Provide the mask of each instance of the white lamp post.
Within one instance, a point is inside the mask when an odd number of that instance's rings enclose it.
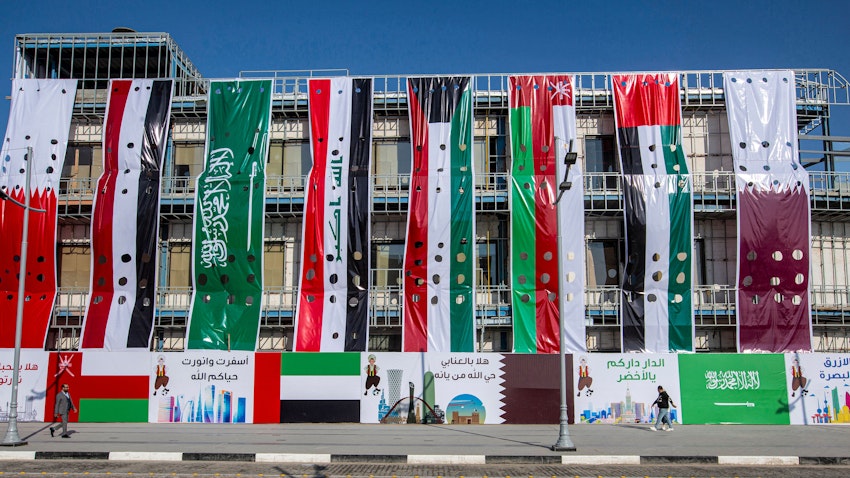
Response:
[[[558,196],[555,202],[555,207],[557,222],[558,272],[558,281],[559,291],[558,295],[559,307],[560,353],[560,393],[561,397],[559,427],[559,434],[557,442],[550,448],[554,451],[573,451],[577,450],[569,435],[566,384],[566,358],[565,349],[566,335],[563,323],[566,317],[564,291],[560,289],[561,281],[563,274],[562,258],[560,256],[562,252],[562,231],[561,216],[558,210],[558,205],[564,192],[572,188],[572,183],[568,180],[570,168],[577,162],[577,153],[572,151],[572,140],[570,140],[569,148],[564,157],[565,171],[563,181],[558,184]],[[560,153],[556,144],[560,138],[555,137],[556,147],[556,155]]]
[[[15,341],[11,395],[11,400],[9,410],[9,418],[7,431],[1,446],[20,446],[28,444],[20,439],[17,426],[18,392],[18,386],[20,367],[20,358],[22,335],[22,327],[24,307],[28,241],[29,214],[30,210],[38,212],[47,212],[43,209],[30,209],[30,193],[32,156],[33,152],[32,147],[27,147],[25,171],[24,204],[20,203],[3,192],[0,192],[0,199],[7,200],[19,206],[24,208],[23,217],[23,225],[21,249],[15,332]]]

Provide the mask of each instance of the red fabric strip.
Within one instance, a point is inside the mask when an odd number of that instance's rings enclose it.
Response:
[[[127,100],[132,84],[132,80],[112,80],[107,116],[103,137],[104,171],[98,181],[96,191],[96,204],[92,219],[92,288],[82,340],[82,348],[102,348],[114,292],[113,264],[117,259],[113,254],[113,240],[114,206],[117,175],[122,173],[119,169],[118,156],[121,144],[121,128]]]
[[[619,128],[653,125],[669,126],[681,124],[680,113],[680,96],[678,78],[678,74],[672,73],[659,74],[621,75],[612,77],[615,105],[615,112]]]
[[[263,352],[254,354],[255,360],[254,393],[254,400],[253,423],[280,423],[280,402],[281,352]]]

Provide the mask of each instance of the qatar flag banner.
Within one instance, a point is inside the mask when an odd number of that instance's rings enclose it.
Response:
[[[473,154],[473,117],[470,77],[408,78],[408,104],[411,132],[412,162],[404,263],[403,352],[473,352],[475,344],[474,301],[475,282],[474,273],[475,224]]]
[[[302,237],[302,265],[296,315],[294,351],[315,352],[365,351],[368,343],[370,219],[369,212],[371,201],[369,178],[371,150],[372,108],[372,79],[333,78],[309,80],[309,103],[313,165],[307,180]]]
[[[111,80],[103,136],[104,167],[96,188],[92,219],[92,263],[91,292],[83,326],[81,348],[113,350],[148,349],[153,329],[161,169],[168,135],[173,80]]]
[[[23,253],[24,205],[29,203],[27,231],[26,277],[23,286],[24,299],[21,344],[23,348],[44,348],[47,330],[57,292],[56,255],[56,235],[58,215],[57,190],[65,157],[76,90],[77,80],[15,79],[12,85],[10,116],[0,158],[0,191],[8,200],[0,200],[0,321],[0,348],[11,348],[15,346],[15,329],[19,291],[19,274]],[[29,196],[25,197],[28,173],[30,177]]]
[[[208,102],[207,138],[205,166],[198,178],[195,199],[193,258],[194,291],[189,315],[187,349],[254,350],[259,332],[263,277],[263,247],[265,204],[265,166],[267,158],[271,115],[272,84],[270,80],[211,81]]]
[[[560,349],[559,325],[565,329],[565,352],[586,352],[584,290],[584,206],[582,165],[578,160],[568,168],[565,161],[576,137],[576,123],[573,99],[573,79],[569,76],[511,76],[509,80],[509,117],[512,154],[511,187],[511,254],[514,351],[520,353],[557,353]],[[560,318],[561,302],[565,316]]]
[[[799,160],[795,94],[795,75],[790,71],[737,71],[724,73],[724,85],[736,178],[738,243],[737,311],[738,331],[738,350],[742,352],[791,352],[812,350],[810,295],[809,287],[811,223],[808,175]]]
[[[621,309],[622,351],[627,352],[648,352],[661,353],[694,350],[694,329],[692,295],[692,271],[693,215],[692,184],[681,140],[681,112],[678,73],[618,75],[612,77],[623,189],[626,244],[626,263],[622,286]]]

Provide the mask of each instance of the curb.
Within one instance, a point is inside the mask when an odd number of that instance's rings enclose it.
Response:
[[[0,451],[0,461],[59,460],[159,461],[210,461],[233,462],[288,463],[348,463],[438,465],[555,464],[572,465],[634,465],[685,464],[760,466],[782,466],[801,465],[850,466],[850,457],[749,456],[651,456],[629,455],[398,455],[369,455],[261,453],[203,453],[159,452],[84,452],[62,451]]]

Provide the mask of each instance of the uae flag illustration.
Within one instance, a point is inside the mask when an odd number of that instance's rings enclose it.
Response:
[[[111,80],[103,135],[104,169],[97,183],[92,220],[92,263],[91,294],[84,322],[81,347],[85,349],[123,350],[130,348],[148,348],[153,329],[161,168],[168,134],[172,86],[172,80]]]
[[[515,76],[509,78],[509,111],[512,157],[511,180],[511,254],[514,351],[520,353],[557,353],[560,349],[559,325],[564,327],[566,334],[565,350],[571,352],[586,352],[584,291],[584,208],[582,164],[571,164],[567,178],[565,159],[576,137],[575,113],[571,76]],[[565,317],[560,318],[559,301],[563,301]],[[560,222],[561,248],[558,243]],[[566,189],[558,191],[562,181]]]
[[[475,236],[474,179],[472,159],[472,108],[469,77],[408,78],[408,105],[411,131],[412,161],[404,264],[403,351],[473,352],[475,340],[474,307],[474,258]]]
[[[187,349],[254,350],[259,332],[262,291],[264,217],[265,209],[265,167],[268,149],[272,91],[272,82],[268,80],[211,81],[208,102],[207,140],[205,166],[197,181],[193,241],[193,262],[194,288],[189,317]]]
[[[333,78],[309,80],[309,103],[313,165],[308,177],[305,198],[302,240],[302,265],[296,317],[295,351],[313,352],[322,351],[365,351],[368,343],[370,219],[369,214],[371,199],[369,180],[371,149],[372,106],[372,79]]]
[[[811,317],[809,291],[811,224],[808,175],[799,160],[795,96],[795,77],[793,71],[737,71],[724,73],[724,86],[735,170],[737,195],[738,257],[737,297],[738,349],[742,352],[777,352],[811,351]]]
[[[681,142],[681,115],[678,73],[613,76],[613,85],[623,187],[626,240],[626,266],[623,279],[621,304],[622,348],[625,352],[640,351],[661,353],[675,351],[692,351],[694,328],[692,305],[692,197],[691,180]]]
[[[51,352],[49,359],[47,391],[45,407],[47,416],[51,416],[54,409],[55,399],[63,384],[69,384],[71,399],[77,407],[78,412],[69,414],[69,422],[148,422],[148,407],[150,351],[127,351],[119,352],[111,351],[93,350],[84,352]]]
[[[12,348],[15,344],[15,328],[20,281],[19,273],[23,254],[24,204],[29,203],[27,232],[26,265],[27,272],[23,285],[24,303],[21,347],[43,349],[57,288],[56,267],[57,190],[66,152],[77,80],[15,79],[12,85],[10,117],[0,156],[0,191],[6,200],[0,200],[0,312],[0,348]],[[30,174],[29,197],[25,197],[27,172]]]

